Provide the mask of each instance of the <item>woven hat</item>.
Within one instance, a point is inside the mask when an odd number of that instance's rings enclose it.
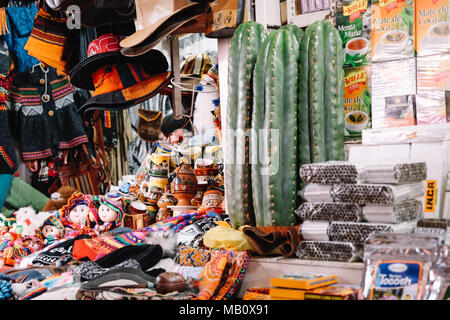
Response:
[[[28,54],[36,58],[40,61],[52,67],[65,74],[69,74],[71,69],[77,61],[78,57],[77,55],[79,43],[75,40],[77,33],[70,30],[66,24],[68,18],[60,18],[54,17],[40,8],[35,18],[33,28],[24,49],[28,51]]]
[[[134,58],[127,58],[120,53],[121,48],[119,43],[123,36],[110,33],[109,34],[105,34],[94,40],[88,45],[87,52],[87,58],[79,63],[71,70],[70,75],[72,85],[88,90],[96,90],[92,78],[92,74],[101,68],[121,62],[131,62],[137,63],[143,66],[148,66],[148,73],[153,74],[162,73],[168,70],[168,64],[166,58],[160,51],[154,50],[150,50],[147,54]]]
[[[187,0],[179,1],[170,1],[164,0],[159,4],[155,4],[154,1],[144,0],[136,0],[136,32],[123,40],[119,43],[123,48],[121,51],[123,55],[131,57],[144,54],[153,48],[165,37],[173,33],[181,27],[191,23],[200,17],[206,15],[208,5],[204,3],[191,3]],[[171,8],[165,6],[163,2],[171,3],[174,2]],[[148,15],[151,10],[153,15]],[[206,19],[204,25],[206,27]]]

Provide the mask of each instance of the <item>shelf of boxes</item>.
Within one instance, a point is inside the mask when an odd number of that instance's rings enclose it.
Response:
[[[351,263],[324,261],[303,260],[295,258],[273,257],[251,257],[247,271],[240,289],[239,295],[242,296],[248,288],[257,287],[270,287],[270,278],[276,277],[280,277],[286,274],[312,273],[317,274],[332,274],[337,276],[339,283],[359,286],[361,282],[363,270],[363,263]]]

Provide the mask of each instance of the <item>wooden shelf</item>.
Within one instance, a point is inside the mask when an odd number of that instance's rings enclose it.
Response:
[[[285,274],[305,273],[328,274],[333,274],[337,275],[339,283],[359,286],[362,279],[363,267],[363,263],[347,263],[339,262],[317,261],[303,260],[295,258],[273,257],[251,257],[248,268],[241,286],[239,295],[242,297],[246,289],[253,287],[270,287],[270,277],[279,277]]]
[[[302,27],[306,27],[317,21],[319,21],[324,20],[326,16],[330,14],[330,10],[323,10],[325,11],[320,11],[309,13],[297,15],[290,17],[288,21],[291,24],[298,25],[296,26]]]

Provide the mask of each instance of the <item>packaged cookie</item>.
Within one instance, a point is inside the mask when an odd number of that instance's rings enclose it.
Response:
[[[304,182],[311,183],[327,184],[342,183],[357,183],[359,175],[357,165],[342,161],[331,161],[327,162],[306,164],[302,165],[300,169],[300,176]]]
[[[297,248],[296,252],[296,256],[300,259],[307,260],[326,261],[347,262],[358,262],[362,260],[363,254],[363,248],[361,245],[357,245],[350,243],[345,242],[323,241],[302,241]]]
[[[420,219],[423,215],[423,206],[421,200],[408,200],[392,205],[365,205],[362,209],[362,215],[364,220],[370,223],[402,223],[400,222],[415,220]]]
[[[362,220],[361,213],[361,207],[357,204],[336,203],[328,202],[305,202],[298,207],[294,212],[304,221],[343,221],[354,222]]]

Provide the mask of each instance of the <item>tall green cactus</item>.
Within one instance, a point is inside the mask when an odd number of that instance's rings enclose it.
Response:
[[[297,130],[298,78],[299,42],[294,32],[285,28],[273,32],[267,37],[262,46],[255,66],[253,82],[254,96],[252,124],[251,152],[252,166],[252,187],[256,226],[284,226],[291,225],[296,221],[293,214],[296,205],[297,165],[297,147],[298,143]],[[269,161],[265,161],[262,157],[268,157]]]
[[[261,24],[250,21],[239,26],[233,36],[230,49],[228,76],[228,101],[225,132],[225,173],[226,210],[234,228],[247,224],[254,225],[254,216],[251,190],[249,148],[249,135],[247,131],[251,126],[251,121],[253,97],[252,80],[253,70],[260,47],[266,35],[264,28]]]

